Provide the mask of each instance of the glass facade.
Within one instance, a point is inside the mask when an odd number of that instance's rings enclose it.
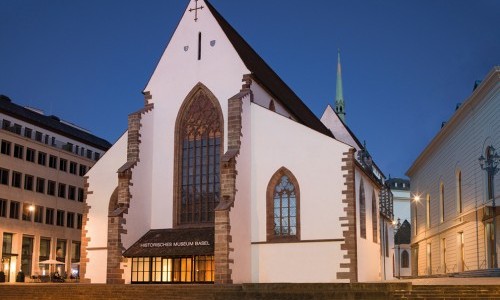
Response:
[[[214,256],[208,255],[202,255],[198,256],[176,257],[140,257],[132,258],[132,271],[131,282],[136,283],[213,283],[215,266],[214,263]]]

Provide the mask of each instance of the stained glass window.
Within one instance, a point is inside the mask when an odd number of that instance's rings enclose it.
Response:
[[[284,174],[279,181],[274,190],[274,234],[277,236],[292,236],[297,234],[297,203],[294,185],[290,181],[288,177]]]
[[[220,199],[220,159],[222,143],[222,136],[221,119],[218,109],[204,93],[199,92],[184,111],[180,125],[180,167],[179,177],[180,189],[180,197],[178,205],[179,224],[209,223],[214,221],[214,210]]]

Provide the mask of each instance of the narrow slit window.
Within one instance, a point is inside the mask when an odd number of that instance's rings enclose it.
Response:
[[[201,40],[202,36],[200,31],[198,37],[198,60],[201,60]]]

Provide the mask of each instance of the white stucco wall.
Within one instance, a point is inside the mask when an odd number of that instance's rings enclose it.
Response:
[[[153,110],[143,113],[141,119],[139,160],[137,164],[133,169],[130,190],[132,196],[130,200],[130,206],[125,217],[127,221],[123,228],[127,230],[127,234],[122,235],[122,240],[123,246],[127,249],[149,230],[151,229],[152,202],[151,191],[152,174],[151,172],[153,164],[152,158],[154,144],[153,135],[154,129],[153,124],[155,112],[153,108]],[[130,276],[130,272],[125,275]]]
[[[252,262],[252,282],[335,282],[336,272],[346,270],[339,268],[340,263],[348,262],[342,256],[348,252],[340,250],[340,242],[268,244],[254,244],[266,241],[266,188],[273,174],[282,167],[289,169],[297,179],[300,189],[300,206],[301,240],[343,239],[342,230],[338,217],[344,215],[342,202],[343,174],[341,170],[343,153],[348,152],[348,146],[278,114],[257,105],[251,105],[251,151],[252,181],[251,190],[252,212],[251,220]]]
[[[357,251],[358,255],[357,259],[358,265],[358,279],[360,282],[367,281],[382,280],[381,274],[380,253],[380,240],[381,242],[380,228],[378,228],[376,241],[374,242],[372,216],[372,196],[374,191],[376,199],[377,197],[376,204],[378,207],[378,200],[379,190],[371,180],[363,172],[356,168],[355,173],[355,183],[357,223]],[[365,191],[365,205],[366,227],[366,238],[362,238],[360,234],[361,221],[360,218],[360,188],[361,180],[363,180],[363,184]],[[377,226],[381,223],[377,221]],[[374,217],[378,218],[378,214]]]
[[[198,82],[202,82],[218,98],[224,117],[224,141],[227,142],[227,100],[240,91],[242,84],[242,76],[249,73],[231,44],[208,9],[198,11],[198,22],[193,22],[193,14],[186,11],[171,39],[154,72],[145,89],[151,93],[155,113],[156,117],[153,122],[154,131],[147,133],[153,135],[154,147],[151,160],[155,162],[152,167],[151,186],[152,193],[151,220],[151,228],[171,228],[173,224],[173,177],[174,135],[175,123],[179,109],[188,94]],[[201,49],[201,60],[197,60],[198,46],[198,35],[201,31],[202,36]],[[206,5],[203,1],[199,1],[198,5]],[[215,45],[211,46],[210,41],[215,41]],[[188,51],[183,50],[185,46],[189,47]],[[228,145],[224,143],[224,150]]]
[[[127,140],[127,132],[125,132],[100,160],[93,166],[87,174],[89,187],[86,202],[90,207],[88,215],[87,226],[83,229],[88,231],[87,236],[91,237],[88,243],[87,253],[89,260],[85,277],[90,278],[92,283],[106,283],[107,253],[107,238],[108,214],[110,198],[112,194],[118,185],[117,170],[126,162]]]
[[[235,250],[230,253],[230,258],[234,260],[232,267],[232,278],[234,283],[246,283],[251,282],[251,225],[251,173],[252,168],[251,155],[251,107],[250,96],[246,96],[243,100],[242,113],[242,132],[240,153],[237,157],[237,165],[236,192],[234,205],[230,212],[232,242],[231,247]]]
[[[328,105],[325,110],[320,120],[334,135],[336,139],[349,145],[353,147],[357,150],[361,150],[359,146],[345,126],[337,115],[332,107]]]

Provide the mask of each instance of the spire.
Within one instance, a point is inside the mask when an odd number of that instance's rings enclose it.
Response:
[[[337,114],[341,119],[341,120],[345,122],[345,106],[343,97],[342,82],[341,66],[340,57],[340,49],[338,49],[338,54],[337,75],[336,91],[335,104],[335,111]]]

